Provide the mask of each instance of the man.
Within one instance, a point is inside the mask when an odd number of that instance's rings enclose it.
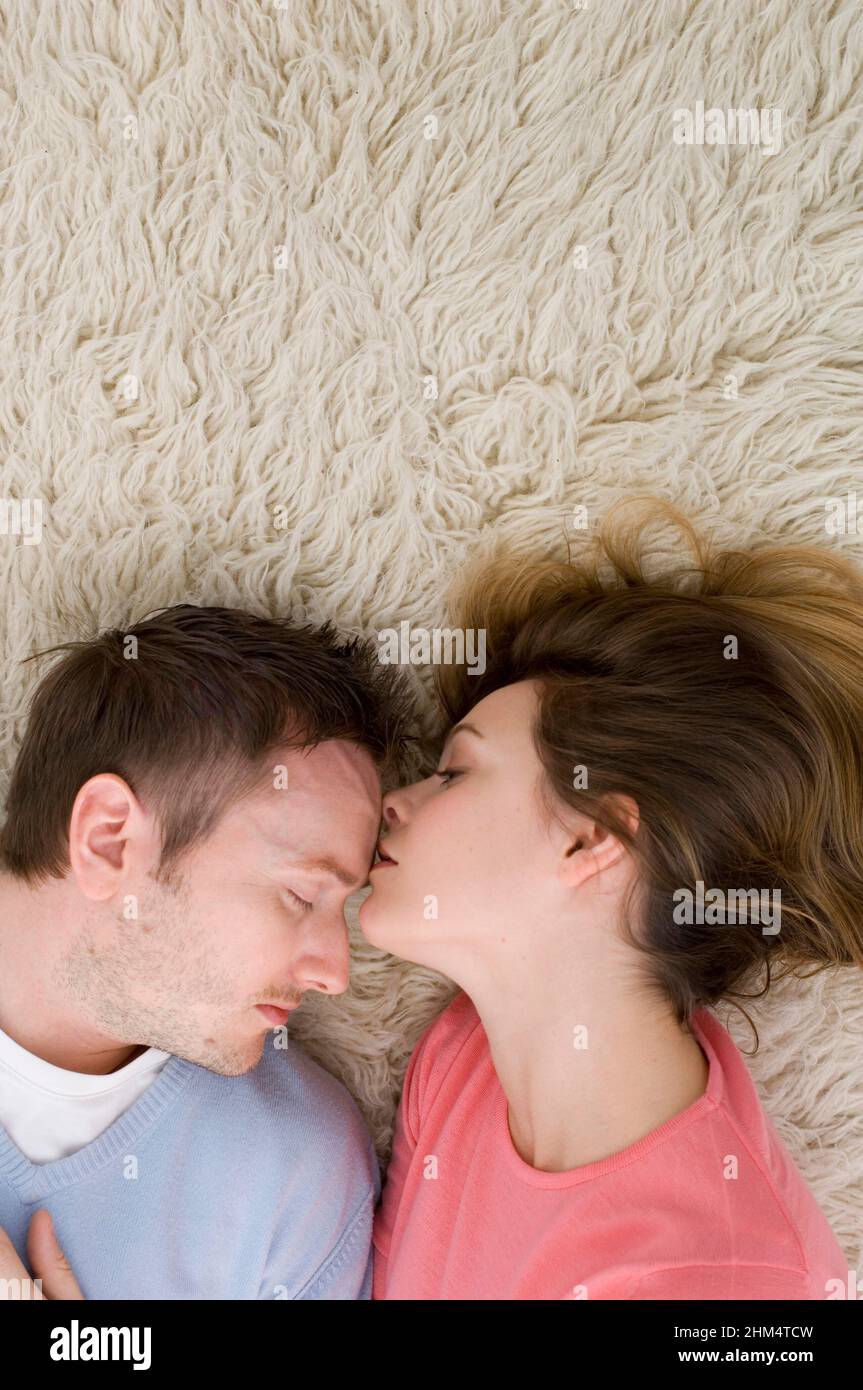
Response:
[[[338,995],[349,983],[349,950],[343,911],[346,898],[366,884],[380,825],[381,776],[395,770],[409,708],[400,677],[357,638],[342,644],[331,628],[294,627],[236,610],[180,605],[128,629],[59,648],[66,653],[38,687],[11,780],[0,852],[0,1276],[42,1279],[45,1296],[121,1299],[366,1299],[371,1297],[371,1230],[381,1182],[374,1148],[358,1109],[344,1087],[287,1039],[287,1020],[307,989]]]

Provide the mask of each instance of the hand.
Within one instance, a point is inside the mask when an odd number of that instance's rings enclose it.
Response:
[[[84,1296],[56,1238],[50,1214],[45,1208],[34,1213],[28,1232],[27,1255],[33,1271],[32,1277],[19,1258],[7,1233],[0,1227],[0,1299],[10,1299],[6,1281],[18,1280],[22,1283],[21,1297],[48,1300],[83,1300]],[[42,1281],[42,1292],[34,1284],[29,1290],[24,1282],[38,1279]]]

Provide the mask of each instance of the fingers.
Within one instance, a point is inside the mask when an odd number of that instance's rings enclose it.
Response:
[[[55,1236],[50,1214],[45,1208],[34,1213],[28,1233],[27,1250],[29,1262],[35,1278],[41,1278],[43,1298],[53,1300],[83,1300],[84,1296],[66,1257]]]
[[[4,1229],[0,1228],[0,1299],[5,1300],[22,1298],[39,1299],[44,1297],[44,1293],[40,1293],[31,1279],[29,1272],[18,1256],[10,1237]]]

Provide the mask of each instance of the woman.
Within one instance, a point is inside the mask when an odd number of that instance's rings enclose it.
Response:
[[[861,932],[863,813],[863,579],[850,563],[821,548],[783,547],[749,554],[712,552],[676,510],[654,501],[683,528],[699,560],[696,570],[647,579],[634,536],[608,518],[599,542],[614,571],[601,578],[601,567],[493,556],[465,584],[456,625],[486,631],[490,659],[483,676],[439,666],[438,692],[452,728],[431,776],[385,796],[383,854],[358,917],[369,942],[449,976],[461,990],[421,1039],[408,1064],[385,1187],[375,1226],[375,1299],[818,1299],[843,1296],[849,1268],[830,1227],[764,1111],[742,1056],[708,1006],[745,995],[742,987],[801,967],[863,964]]]

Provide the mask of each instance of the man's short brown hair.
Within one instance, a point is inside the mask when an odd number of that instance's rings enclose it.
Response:
[[[65,651],[37,688],[8,793],[5,824],[0,832],[0,867],[32,884],[68,872],[68,827],[77,791],[91,777],[102,772],[118,774],[157,817],[162,833],[161,875],[185,852],[208,835],[226,809],[254,789],[267,774],[266,756],[278,748],[305,748],[330,739],[348,740],[369,751],[383,779],[397,772],[409,737],[406,731],[414,711],[400,672],[379,662],[375,647],[366,639],[339,637],[332,624],[298,626],[235,609],[184,604],[164,609],[130,628],[105,631],[93,640],[63,643],[27,659]]]

